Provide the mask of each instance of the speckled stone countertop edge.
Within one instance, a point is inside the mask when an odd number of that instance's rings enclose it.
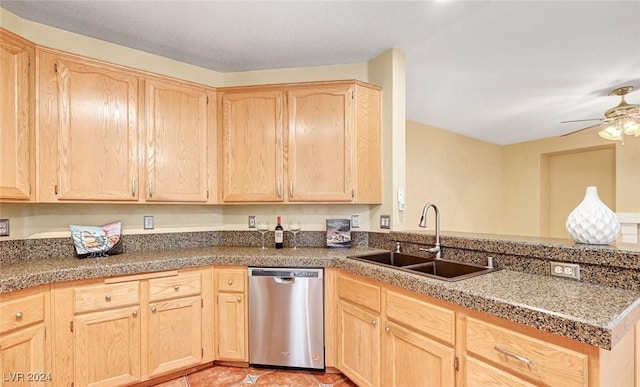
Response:
[[[367,248],[337,249],[315,248],[286,249],[278,250],[273,249],[261,250],[255,247],[208,247],[129,253],[103,258],[69,258],[41,259],[0,265],[0,294],[35,286],[77,280],[109,277],[214,265],[272,266],[289,267],[335,267],[458,305],[486,313],[605,349],[611,349],[640,317],[640,292],[604,287],[596,285],[506,270],[453,283],[438,280],[348,258],[349,256],[362,255],[384,251],[379,249]],[[501,277],[512,283],[514,279],[521,281],[535,281],[598,295],[604,291],[611,292],[619,301],[616,310],[602,312],[599,320],[575,313],[564,313],[548,308],[539,308],[533,305],[521,302],[514,296],[494,295],[502,285]],[[606,300],[601,300],[597,305],[606,305]]]

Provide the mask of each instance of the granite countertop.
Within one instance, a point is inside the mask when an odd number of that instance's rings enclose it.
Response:
[[[364,255],[383,250],[368,248],[336,249],[314,248],[284,249],[280,250],[251,247],[210,247],[127,253],[111,257],[82,259],[74,258],[33,259],[0,264],[0,294],[38,285],[75,280],[116,276],[210,265],[282,266],[297,267],[335,267],[436,298],[606,349],[611,349],[633,326],[640,317],[640,292],[569,280],[508,270],[503,270],[456,282],[447,282],[349,258],[355,255]]]

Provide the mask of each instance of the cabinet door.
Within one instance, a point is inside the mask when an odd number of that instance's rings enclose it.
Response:
[[[225,92],[221,94],[221,122],[222,130],[220,143],[222,200],[226,202],[283,202],[284,181],[283,176],[283,143],[284,119],[283,115],[284,99],[284,92],[280,90]]]
[[[46,201],[66,200],[77,201],[137,201],[136,189],[138,170],[138,81],[137,76],[122,69],[97,62],[40,51],[39,74],[40,78],[39,155],[39,200]]]
[[[441,344],[393,323],[387,322],[385,328],[384,350],[385,364],[383,368],[383,385],[390,386],[455,386],[455,379],[454,361],[455,355],[454,349]]]
[[[352,202],[354,194],[353,190],[354,134],[353,85],[329,85],[321,86],[293,88],[288,91],[289,134],[288,145],[288,197],[290,201]]]
[[[235,293],[219,293],[217,297],[217,336],[218,352],[217,360],[228,360],[247,361],[248,357],[246,351],[246,319],[245,315],[246,305],[244,294]]]
[[[342,372],[359,386],[380,386],[380,347],[379,316],[355,307],[348,303],[339,300],[337,308],[337,357],[338,369]]]
[[[110,386],[123,385],[140,380],[140,320],[137,306],[91,313],[76,316],[73,321],[75,334],[74,343],[74,365],[75,383],[80,386]]]
[[[156,79],[147,79],[145,96],[147,136],[147,152],[146,156],[147,174],[146,201],[169,201],[206,202],[208,197],[208,150],[210,126],[215,124],[209,117],[209,108],[208,93],[206,88],[174,83]],[[215,100],[211,102],[215,110]]]
[[[21,329],[8,334],[3,334],[0,338],[0,374],[5,382],[11,386],[39,386],[48,385],[51,380],[51,375],[47,370],[45,360],[46,349],[45,344],[45,327],[43,323]],[[37,375],[36,381],[32,378]]]
[[[30,200],[34,173],[33,153],[34,135],[33,130],[34,100],[34,73],[32,64],[34,56],[34,48],[25,42],[8,34],[0,33],[0,183],[0,199],[21,200]]]
[[[171,371],[199,364],[202,356],[202,301],[200,296],[194,296],[159,302],[150,304],[150,312],[148,333],[147,337],[148,343],[148,355],[149,373],[151,377]]]

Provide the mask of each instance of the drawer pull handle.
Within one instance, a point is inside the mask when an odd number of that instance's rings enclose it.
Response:
[[[21,312],[17,312],[15,315],[16,319],[18,320],[22,319],[23,315],[23,313]]]
[[[373,324],[374,326],[378,323],[377,322],[376,320],[372,320],[371,324],[372,322],[372,326]]]
[[[388,327],[385,327],[385,331],[388,332],[390,332],[391,328],[390,330],[390,327],[386,326]]]
[[[107,302],[111,301],[111,297],[110,295],[106,295],[105,298],[105,299]]]
[[[154,314],[157,310],[157,309],[154,305],[151,309],[151,310]]]
[[[227,281],[227,283],[230,287],[233,283],[233,279],[232,281],[231,279]]]
[[[534,361],[522,356],[510,351],[497,346],[493,348],[498,352],[508,357],[510,357],[526,364],[531,367],[535,364]]]
[[[175,291],[178,291],[179,289],[179,285],[175,285],[174,288]]]
[[[132,314],[133,317],[135,317],[139,314],[138,313],[137,311],[133,311]]]
[[[237,299],[236,299],[238,303],[242,301],[241,297],[237,297]]]

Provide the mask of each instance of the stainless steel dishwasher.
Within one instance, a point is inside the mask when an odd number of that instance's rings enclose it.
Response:
[[[249,364],[257,366],[273,366],[321,370],[325,370],[324,347],[324,286],[323,269],[291,268],[264,268],[250,267],[248,271],[249,295]]]

